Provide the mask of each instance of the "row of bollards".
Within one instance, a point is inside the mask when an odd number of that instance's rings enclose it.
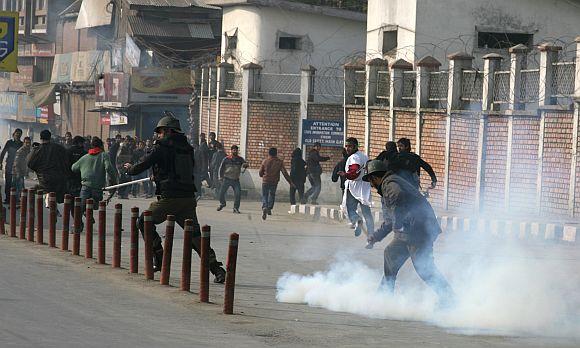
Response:
[[[44,245],[44,191],[28,189],[21,192],[19,204],[20,212],[18,238]],[[64,198],[61,235],[61,251],[69,251],[70,217],[73,217],[72,232],[73,236],[72,255],[80,255],[80,236],[83,229],[82,216],[82,199],[66,194]],[[226,264],[226,278],[223,314],[233,314],[233,309],[238,240],[238,234],[231,233]],[[200,276],[199,301],[205,303],[209,302],[209,264],[211,227],[203,226],[201,231],[200,246]],[[179,287],[183,291],[191,291],[192,250],[194,229],[193,220],[185,220],[184,227],[181,282]],[[166,227],[160,283],[162,285],[169,285],[175,228],[175,216],[168,214]],[[143,214],[144,218],[144,272],[146,279],[154,280],[154,273],[152,241],[153,219],[151,211],[145,210]],[[132,207],[131,213],[129,273],[138,273],[139,257],[139,233],[137,225],[140,208]],[[115,204],[113,237],[112,268],[121,268],[122,220],[122,204]],[[106,251],[106,202],[102,201],[98,203],[97,228],[98,240],[97,247],[97,263],[105,265]],[[94,200],[88,198],[85,203],[85,259],[93,259],[94,211],[96,207]],[[49,219],[48,234],[48,246],[56,249],[57,202],[56,193],[50,192],[47,198]],[[10,192],[9,207],[10,212],[9,223],[9,237],[17,238],[17,193],[13,187]],[[0,234],[5,234],[6,210],[0,199]]]

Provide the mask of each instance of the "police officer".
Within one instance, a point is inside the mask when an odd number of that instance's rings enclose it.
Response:
[[[155,130],[159,138],[156,142],[151,152],[144,156],[140,162],[134,165],[127,163],[123,166],[129,175],[137,175],[151,168],[156,186],[157,201],[151,203],[149,209],[152,213],[153,224],[157,225],[165,221],[167,215],[174,215],[178,224],[183,228],[185,220],[192,219],[194,223],[193,249],[200,254],[200,228],[196,213],[196,207],[194,177],[194,150],[181,130],[180,121],[167,112],[159,122]],[[162,241],[154,227],[152,234],[154,257],[154,267],[156,271],[160,270],[163,256]],[[215,252],[210,248],[210,270],[215,276],[214,282],[222,284],[225,280],[225,270],[221,267],[221,263],[216,260]],[[142,214],[138,222],[142,235],[144,232],[144,218]]]
[[[392,241],[386,248],[384,254],[384,275],[381,286],[385,290],[393,293],[396,277],[400,269],[410,256],[417,274],[439,295],[439,304],[444,307],[452,303],[454,297],[453,290],[435,265],[433,254],[433,243],[441,232],[434,211],[429,203],[416,187],[394,172],[389,166],[388,162],[374,160],[369,162],[363,180],[369,182],[378,192],[381,198],[384,222],[375,232],[369,234],[367,248],[372,248],[373,244],[382,240],[392,231],[395,235]]]

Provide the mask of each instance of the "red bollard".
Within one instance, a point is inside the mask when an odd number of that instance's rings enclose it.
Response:
[[[160,285],[169,285],[170,272],[171,266],[172,253],[174,232],[175,226],[175,215],[167,215],[167,221],[165,238],[164,245],[164,250],[162,263],[162,267],[160,279]]]
[[[39,244],[43,244],[44,227],[43,222],[44,215],[43,198],[44,193],[42,190],[38,190],[36,194],[36,216],[37,220],[36,237],[36,243]]]
[[[69,236],[70,224],[71,208],[73,201],[72,195],[66,194],[64,197],[63,220],[62,228],[61,245],[61,251],[69,251]]]
[[[73,238],[73,247],[72,249],[73,255],[80,255],[80,238],[82,218],[81,213],[81,199],[78,197],[74,197],[74,207]]]
[[[145,273],[146,279],[153,280],[154,278],[153,262],[152,241],[152,231],[153,225],[152,216],[152,212],[148,210],[143,212],[144,218],[144,235],[145,247],[144,254],[145,258],[144,262],[145,268]]]
[[[10,212],[10,237],[16,237],[16,189],[11,187],[10,194],[9,206]]]
[[[98,223],[98,258],[97,262],[100,264],[105,264],[106,252],[106,202],[104,201],[99,202]]]
[[[210,238],[211,230],[210,226],[206,225],[202,227],[201,232],[200,265],[200,285],[199,294],[200,302],[209,302],[209,260]]]
[[[190,291],[191,275],[192,244],[193,232],[193,220],[189,219],[185,221],[184,231],[183,244],[182,271],[180,287],[182,291]]]
[[[115,204],[114,227],[113,244],[112,267],[115,268],[121,268],[121,238],[122,228],[122,204],[118,203]]]
[[[235,281],[236,267],[238,248],[239,236],[237,233],[233,233],[230,235],[230,239],[226,264],[226,275],[225,288],[224,303],[223,314],[233,314],[234,299]]]
[[[49,247],[56,248],[56,230],[57,210],[56,195],[54,192],[50,192],[49,195]]]
[[[130,239],[130,273],[138,273],[139,239],[139,235],[137,223],[139,214],[139,208],[134,206],[131,210],[131,216]]]
[[[21,193],[20,200],[20,211],[19,232],[19,239],[23,240],[27,237],[25,235],[26,233],[27,211],[27,190],[23,189]]]
[[[29,188],[28,193],[28,213],[27,211],[28,217],[28,231],[27,240],[33,242],[34,240],[34,234],[35,212],[35,191]]]
[[[85,247],[85,258],[89,259],[93,258],[93,215],[94,199],[87,199],[86,202],[85,220],[86,224]]]

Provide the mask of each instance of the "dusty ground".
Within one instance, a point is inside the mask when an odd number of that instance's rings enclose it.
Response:
[[[121,347],[136,346],[149,347],[222,346],[249,347],[269,346],[306,347],[390,346],[399,347],[533,347],[580,346],[580,341],[571,338],[468,335],[420,322],[372,319],[299,304],[278,303],[275,298],[277,279],[286,271],[305,274],[326,269],[338,250],[347,251],[356,259],[378,269],[382,267],[382,246],[370,251],[365,250],[363,240],[353,238],[352,231],[339,224],[315,222],[287,215],[287,204],[278,205],[274,215],[265,222],[260,219],[258,203],[242,202],[242,215],[232,215],[230,205],[218,214],[215,201],[202,201],[198,210],[201,223],[212,225],[212,244],[221,260],[225,261],[227,237],[230,232],[238,232],[240,237],[235,316],[221,315],[223,286],[212,284],[210,292],[211,304],[200,304],[197,300],[197,258],[194,253],[192,293],[178,292],[182,249],[181,230],[176,231],[172,268],[171,287],[160,286],[157,282],[145,281],[143,276],[128,274],[128,230],[129,208],[135,205],[143,208],[148,204],[143,200],[124,200],[123,270],[117,270],[59,251],[2,236],[0,240],[0,319],[0,347]],[[546,250],[548,262],[557,255],[558,261],[577,265],[580,255],[578,248],[560,245],[530,244],[529,249]],[[438,244],[439,254],[471,252],[443,237]],[[408,265],[403,270],[402,281],[414,277]],[[110,263],[111,231],[109,227],[107,256]],[[84,256],[84,233],[80,253]],[[113,220],[110,208],[109,223]]]

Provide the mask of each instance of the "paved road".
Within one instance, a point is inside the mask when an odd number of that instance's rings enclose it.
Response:
[[[404,321],[388,313],[379,313],[378,318],[327,310],[328,304],[309,306],[303,304],[279,303],[276,299],[276,281],[286,272],[305,274],[326,270],[339,251],[348,261],[360,261],[376,271],[382,268],[382,248],[378,246],[372,251],[365,250],[363,240],[354,238],[351,231],[338,224],[314,222],[285,214],[288,207],[280,205],[267,223],[260,220],[258,203],[242,202],[243,215],[233,215],[229,209],[217,213],[213,201],[201,201],[199,210],[201,222],[212,225],[212,244],[221,259],[225,257],[228,233],[235,231],[241,234],[235,316],[223,316],[220,309],[223,286],[211,284],[210,296],[214,304],[203,305],[196,302],[198,281],[195,264],[191,295],[144,280],[142,275],[129,275],[126,270],[111,270],[109,266],[95,265],[94,260],[87,260],[41,246],[34,246],[27,242],[0,237],[0,319],[0,347],[76,347],[80,345],[91,347],[164,346],[168,347],[195,346],[288,346],[332,346],[459,347],[579,347],[580,341],[567,332],[553,332],[552,324],[575,326],[579,323],[577,289],[580,282],[577,274],[569,274],[567,269],[577,269],[580,253],[577,248],[559,245],[531,244],[523,246],[535,256],[531,259],[525,254],[513,255],[514,248],[504,243],[473,237],[467,248],[465,239],[444,235],[438,244],[436,256],[443,271],[456,286],[459,282],[452,272],[468,264],[514,265],[514,271],[522,265],[539,262],[537,278],[550,274],[546,281],[567,279],[564,284],[548,284],[547,289],[539,288],[526,277],[517,278],[513,285],[532,287],[536,292],[528,296],[524,289],[515,289],[509,302],[497,304],[510,309],[492,308],[498,313],[495,318],[486,306],[473,324],[460,328],[420,321]],[[179,282],[182,244],[180,230],[176,234],[171,283],[175,287]],[[507,322],[512,326],[510,330],[478,330],[477,326],[485,323],[481,318],[493,322]],[[421,284],[407,264],[401,273],[401,284]],[[522,323],[519,329],[505,313],[522,310],[522,300],[535,312],[514,315]],[[506,288],[505,279],[500,277],[485,283],[481,291]],[[144,200],[123,201],[126,210],[134,205],[146,207]],[[123,239],[123,267],[127,267],[128,241]],[[343,300],[351,295],[339,297],[329,292],[324,298]],[[567,295],[565,301],[553,301],[547,290],[560,299]],[[352,298],[364,297],[369,294],[354,292]],[[346,311],[358,312],[347,306]],[[546,266],[553,272],[543,272]]]

